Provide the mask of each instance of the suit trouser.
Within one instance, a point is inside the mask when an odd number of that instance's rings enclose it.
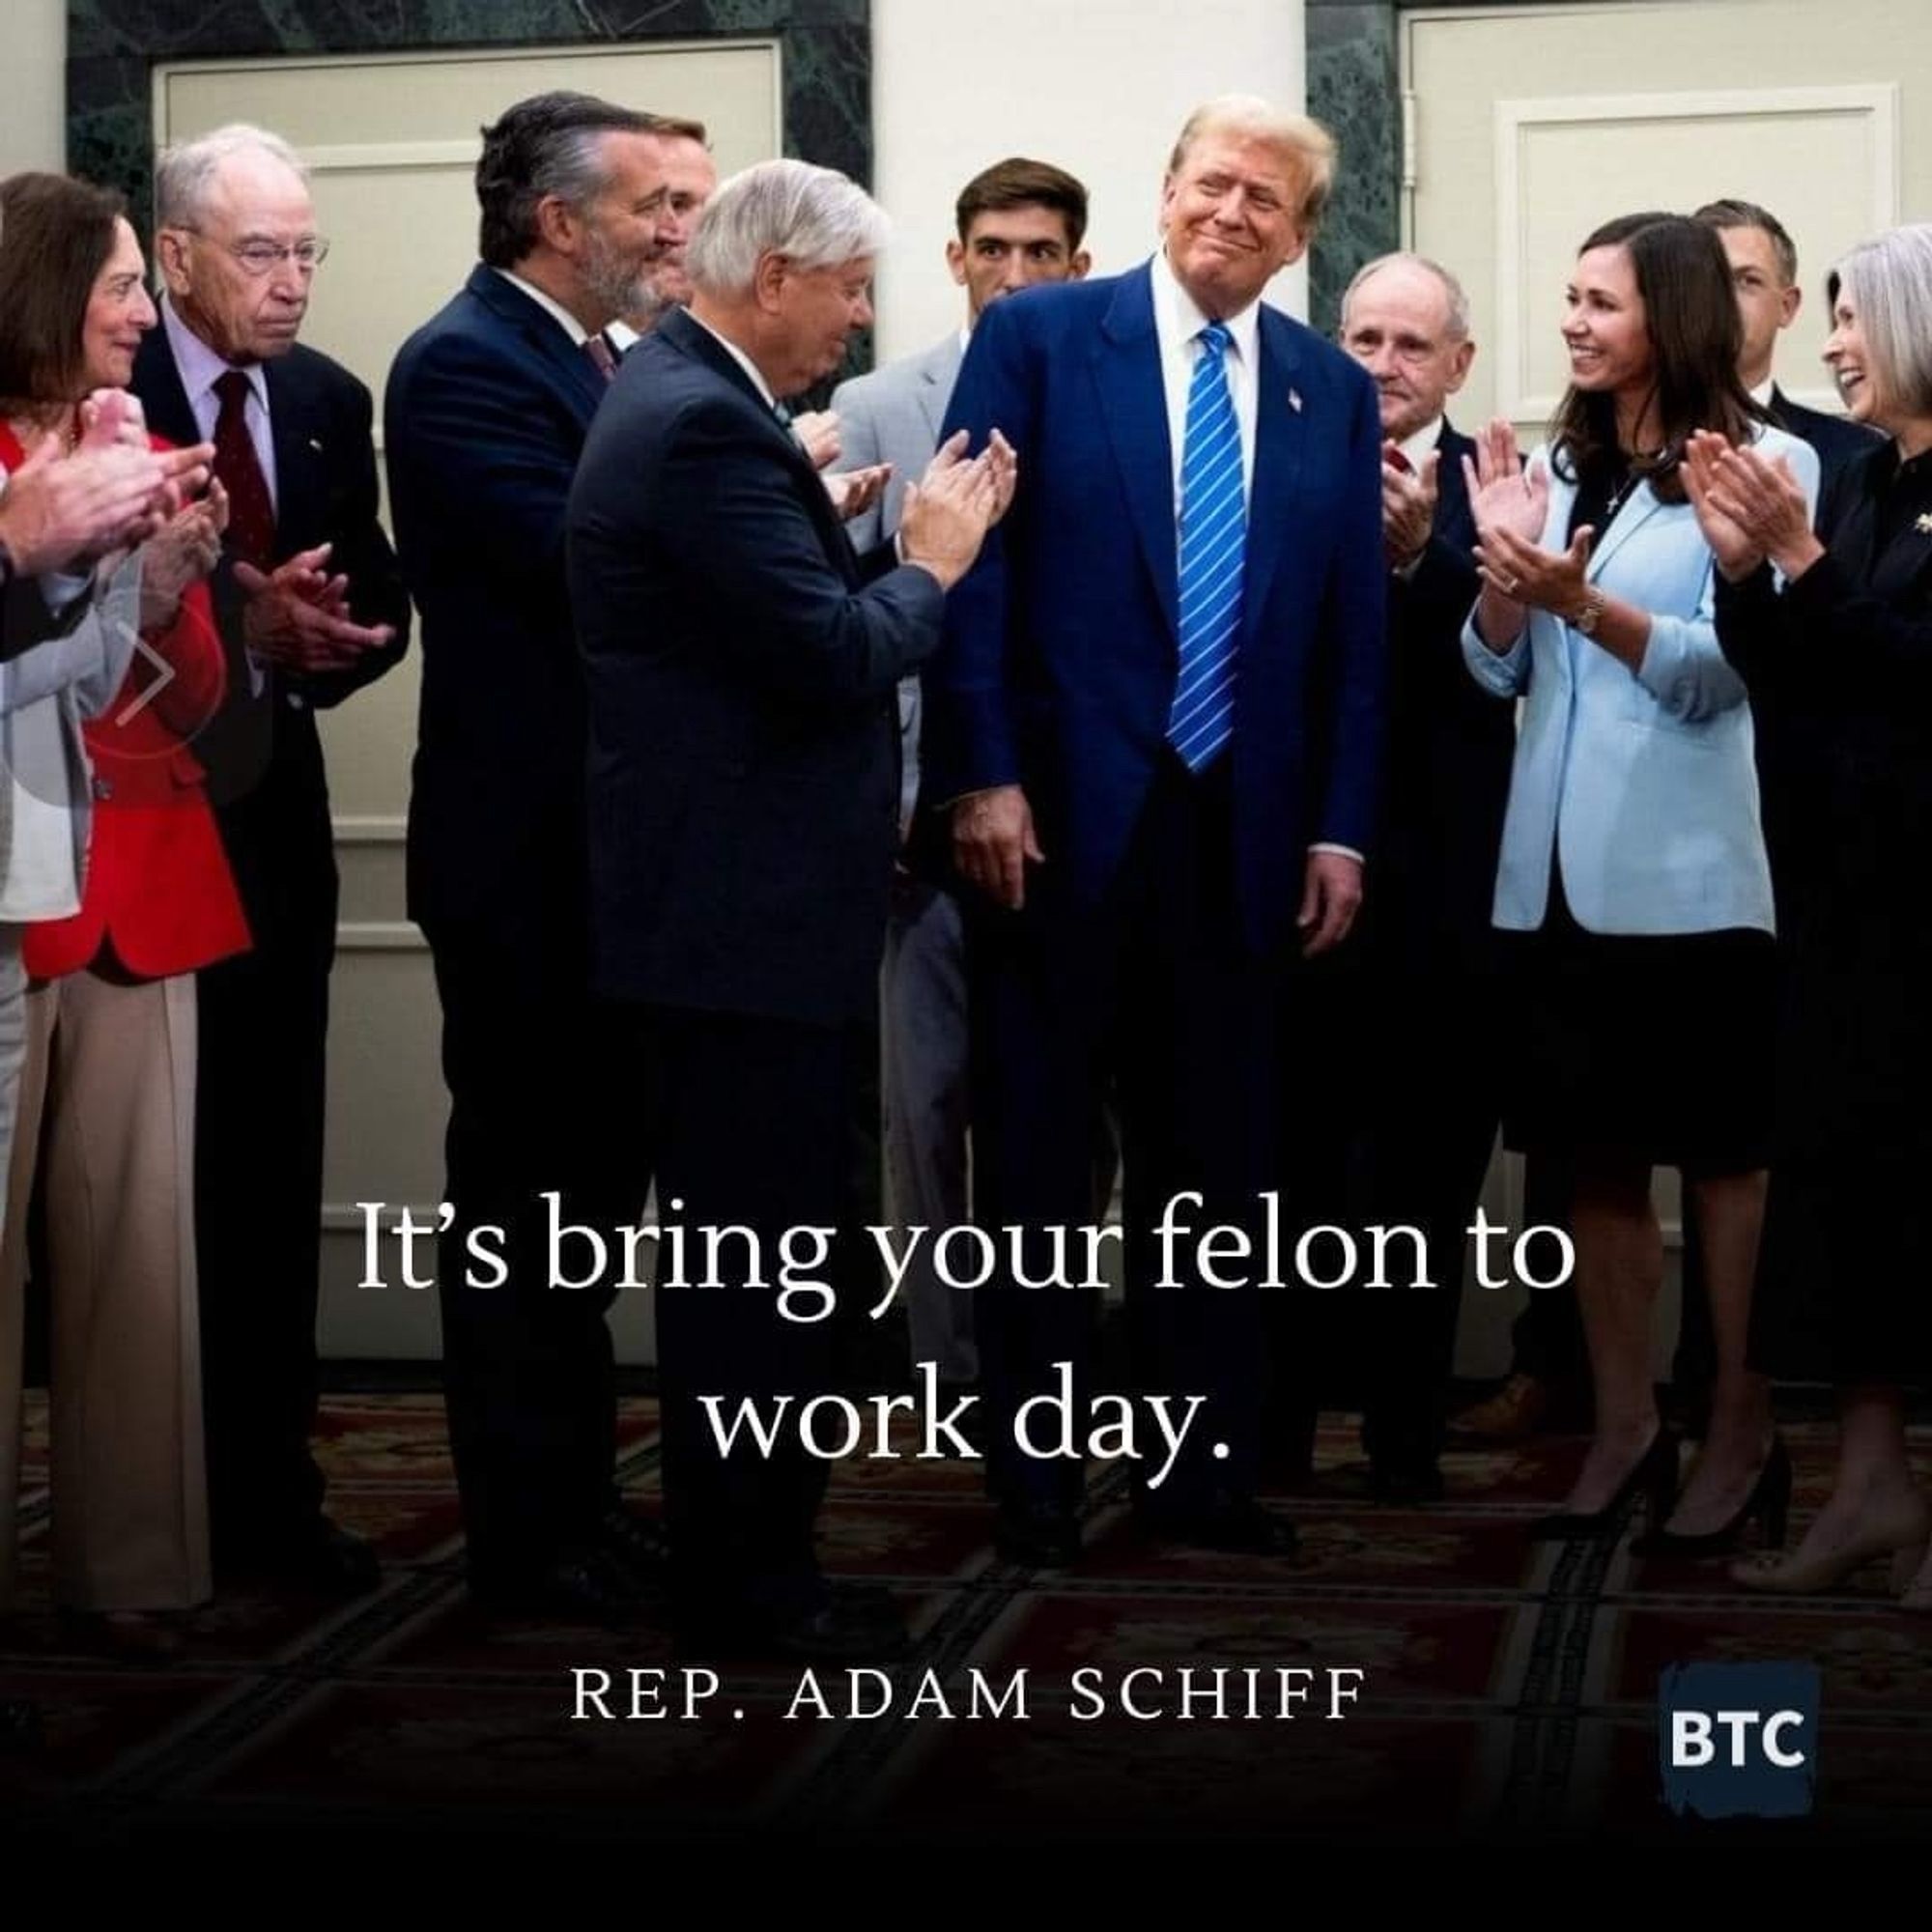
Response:
[[[288,765],[272,767],[257,789],[219,808],[219,823],[249,923],[253,948],[201,971],[196,1176],[207,1438],[214,1534],[224,1557],[298,1533],[321,1508],[325,1483],[310,1447],[318,1402],[317,1343],[328,1006],[338,896],[326,793],[307,794]]]
[[[950,893],[910,875],[898,878],[888,934],[882,986],[886,1154],[893,1221],[933,1231],[915,1250],[900,1291],[909,1322],[912,1361],[933,1363],[942,1381],[970,1383],[979,1374],[973,1297],[942,1282],[930,1258],[941,1230],[965,1222],[968,1209],[969,1065],[965,939],[959,905]]]
[[[1264,1386],[1261,1290],[1209,1288],[1200,1276],[1191,1239],[1174,1244],[1175,1287],[1157,1287],[1166,1261],[1152,1236],[1175,1193],[1194,1189],[1206,1199],[1178,1212],[1183,1227],[1258,1223],[1258,1193],[1273,1184],[1279,1109],[1273,1074],[1280,968],[1248,952],[1239,933],[1234,885],[1232,810],[1225,761],[1200,779],[1168,760],[1157,773],[1122,869],[1097,909],[1068,902],[1042,867],[1030,877],[1027,908],[1015,915],[975,905],[971,922],[976,1211],[982,1227],[1026,1229],[1028,1278],[1041,1279],[1054,1264],[1049,1229],[1094,1221],[1094,1152],[1110,1092],[1118,1106],[1123,1177],[1127,1335],[1133,1378],[1143,1393],[1205,1400],[1181,1456],[1147,1507],[1180,1517],[1254,1492]],[[1029,1289],[1006,1279],[978,1293],[979,1334],[989,1428],[989,1476],[997,1499],[1073,1506],[1082,1490],[1079,1461],[1037,1460],[1015,1450],[1012,1424],[1021,1402],[1057,1387],[1055,1363],[1072,1363],[1078,1420],[1084,1419],[1097,1326],[1098,1292],[1060,1287]]]
[[[614,1297],[610,1275],[582,1289],[550,1287],[548,1193],[558,1194],[561,1220],[609,1230],[640,1219],[649,1184],[649,1100],[639,1085],[629,1017],[590,995],[583,948],[563,945],[535,927],[439,921],[427,928],[442,1012],[442,1065],[451,1104],[445,1139],[446,1198],[456,1217],[437,1244],[445,1400],[472,1575],[491,1582],[514,1582],[582,1547],[614,1496],[615,1369],[606,1315]],[[467,1241],[479,1223],[504,1229],[508,1279],[502,1287],[472,1287],[464,1277],[494,1278],[476,1265]]]
[[[25,1286],[26,1217],[38,1167],[45,1203],[51,1311],[53,1544],[55,1593],[69,1606],[93,1610],[176,1608],[203,1602],[212,1591],[203,1448],[193,1206],[195,994],[190,975],[131,983],[88,970],[36,985],[27,994],[27,1046],[0,1264],[0,1332],[11,1344],[0,1365],[0,1435],[16,1442],[20,1416],[19,1312]],[[0,1600],[12,1582],[14,1492],[0,1491]]]
[[[869,1249],[860,1231],[859,1095],[871,1089],[878,1032],[869,1022],[839,1027],[654,1006],[644,1009],[655,1084],[662,1103],[657,1173],[661,1223],[749,1229],[756,1240],[768,1288],[748,1287],[745,1248],[726,1249],[716,1287],[668,1285],[661,1268],[656,1299],[659,1363],[664,1405],[666,1503],[680,1607],[687,1616],[722,1608],[783,1622],[810,1610],[820,1587],[811,1528],[826,1486],[827,1463],[807,1451],[789,1421],[772,1456],[758,1455],[742,1435],[731,1455],[720,1451],[701,1398],[718,1397],[728,1416],[742,1400],[794,1396],[796,1405],[831,1391],[838,1363],[840,1332],[859,1322],[864,1288],[854,1262]],[[821,1260],[814,1244],[797,1252],[796,1281],[827,1283],[838,1306],[825,1321],[787,1320],[780,1298],[787,1229],[836,1230]],[[801,1295],[791,1309],[804,1317],[821,1297]]]

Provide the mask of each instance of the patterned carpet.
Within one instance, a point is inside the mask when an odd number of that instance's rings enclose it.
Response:
[[[1350,1419],[1326,1419],[1314,1492],[1275,1501],[1301,1525],[1302,1553],[1292,1565],[1149,1547],[1130,1532],[1122,1469],[1094,1470],[1088,1556],[1074,1573],[1032,1574],[995,1559],[975,1465],[855,1463],[836,1471],[823,1542],[830,1569],[889,1583],[915,1623],[917,1651],[897,1674],[903,1700],[933,1671],[957,1715],[873,1722],[784,1716],[800,1682],[797,1668],[723,1664],[723,1690],[696,1721],[571,1721],[572,1666],[611,1669],[621,1710],[626,1671],[674,1662],[664,1635],[481,1621],[465,1594],[440,1403],[427,1393],[330,1398],[324,1447],[335,1512],[379,1544],[387,1567],[382,1593],[330,1613],[230,1595],[198,1614],[187,1657],[163,1667],[108,1666],[73,1648],[46,1605],[43,1415],[36,1409],[24,1516],[27,1604],[0,1632],[0,1698],[36,1701],[40,1735],[0,1741],[0,1817],[97,1839],[249,1826],[672,1838],[764,1831],[883,1842],[1197,1838],[1432,1842],[1598,1835],[1691,1848],[1737,1829],[1676,1819],[1659,1802],[1657,1695],[1662,1669],[1686,1661],[1806,1659],[1823,1667],[1824,1693],[1814,1818],[1760,1828],[1802,1836],[1906,1835],[1932,1813],[1932,1627],[1890,1608],[1876,1570],[1829,1600],[1766,1604],[1731,1590],[1719,1566],[1639,1564],[1627,1547],[1532,1546],[1522,1520],[1562,1492],[1582,1446],[1576,1438],[1448,1459],[1449,1502],[1424,1510],[1375,1509],[1357,1493]],[[1323,1721],[1323,1679],[1295,1721],[1075,1720],[1067,1704],[1073,1670],[1190,1665],[1360,1666],[1369,1678],[1346,1721]],[[627,1491],[649,1507],[658,1479],[654,1406],[625,1402],[620,1466]],[[1018,1666],[1030,1670],[1028,1721],[966,1717],[970,1669],[997,1687]],[[1801,1518],[1823,1494],[1832,1434],[1822,1422],[1792,1429]]]

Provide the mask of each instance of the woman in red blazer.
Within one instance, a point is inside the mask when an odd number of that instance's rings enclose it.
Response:
[[[218,492],[177,518],[142,549],[142,641],[115,701],[83,731],[92,768],[93,828],[71,915],[32,925],[26,935],[28,1035],[0,1267],[0,1402],[18,1391],[18,1321],[28,1204],[37,1179],[44,1197],[53,1348],[52,1462],[55,1596],[90,1638],[125,1655],[164,1656],[181,1640],[168,1616],[210,1595],[192,1219],[196,969],[247,948],[248,932],[191,742],[221,702],[226,671],[205,580],[218,555],[226,507]],[[0,468],[20,463],[29,436],[77,434],[75,396],[127,384],[139,336],[156,322],[137,242],[114,196],[55,176],[19,176],[0,190],[8,242],[34,228],[45,299],[0,321]],[[34,810],[16,781],[14,815]],[[0,1492],[0,1520],[12,1522],[12,1496]],[[12,1550],[0,1548],[0,1589]]]

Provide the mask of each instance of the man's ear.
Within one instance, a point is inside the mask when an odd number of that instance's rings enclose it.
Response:
[[[758,257],[753,276],[753,294],[760,309],[766,312],[776,312],[780,304],[783,285],[790,266],[786,257],[777,251],[767,250]]]
[[[540,243],[558,253],[570,256],[576,252],[581,232],[581,224],[576,211],[558,195],[548,195],[540,200],[534,212]]]
[[[1797,317],[1802,305],[1803,296],[1802,288],[1795,283],[1780,291],[1780,329],[1790,327]]]
[[[171,294],[180,295],[186,290],[189,280],[187,265],[187,238],[185,232],[171,228],[160,228],[156,236],[156,258],[165,285]]]
[[[1472,340],[1466,338],[1457,346],[1452,363],[1450,376],[1446,385],[1445,394],[1455,394],[1463,387],[1476,354],[1476,346]]]
[[[945,252],[947,263],[955,285],[963,287],[966,283],[966,251],[963,243],[956,237],[947,241]]]
[[[1091,254],[1083,249],[1074,252],[1069,265],[1069,279],[1077,281],[1085,279],[1091,268]]]

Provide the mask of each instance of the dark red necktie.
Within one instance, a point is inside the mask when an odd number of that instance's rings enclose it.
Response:
[[[1393,444],[1384,444],[1383,461],[1403,474],[1413,473],[1413,466],[1400,447]]]
[[[265,571],[272,567],[275,545],[275,511],[246,422],[245,408],[251,384],[244,371],[230,369],[213,384],[220,403],[215,428],[213,472],[229,497],[229,520],[225,541],[227,551],[235,557]]]
[[[582,346],[585,353],[606,383],[611,382],[616,372],[616,360],[608,343],[600,333],[593,333],[587,336]]]

